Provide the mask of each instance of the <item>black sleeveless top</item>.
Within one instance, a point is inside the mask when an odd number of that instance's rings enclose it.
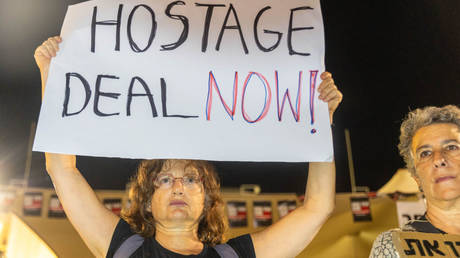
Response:
[[[228,258],[236,257],[245,258],[256,258],[252,240],[249,234],[244,235],[231,239],[225,244],[212,247],[205,244],[200,254],[194,255],[184,255],[173,252],[163,247],[156,241],[154,237],[148,238],[144,238],[132,231],[128,223],[121,218],[114,231],[106,258],[117,258],[121,257],[140,258],[148,258],[152,257],[171,258]]]

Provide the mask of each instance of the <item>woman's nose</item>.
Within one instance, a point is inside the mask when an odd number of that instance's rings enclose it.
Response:
[[[443,152],[441,151],[435,151],[433,154],[433,163],[436,169],[437,168],[446,167],[447,165],[447,161]]]
[[[182,195],[184,191],[184,187],[182,178],[174,178],[172,188],[173,194],[175,194]]]

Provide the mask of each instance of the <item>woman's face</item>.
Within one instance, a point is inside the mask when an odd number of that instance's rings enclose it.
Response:
[[[186,163],[182,161],[171,161],[172,163],[167,170],[162,170],[157,176],[155,183],[156,188],[151,200],[151,211],[156,223],[165,228],[180,228],[198,226],[199,220],[204,208],[204,204],[205,196],[203,184],[198,171],[190,166],[186,168]]]
[[[455,124],[443,123],[426,126],[421,128],[417,131],[412,140],[412,151],[417,175],[415,179],[419,185],[423,188],[427,200],[447,201],[460,199],[460,130]]]

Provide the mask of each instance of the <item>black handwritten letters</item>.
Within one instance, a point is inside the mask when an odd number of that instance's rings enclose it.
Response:
[[[81,74],[75,73],[67,73],[66,76],[65,99],[64,98],[62,117],[66,117],[80,114],[87,107],[92,95],[91,87],[87,80]],[[132,116],[131,106],[134,97],[145,97],[148,99],[153,118],[158,116],[157,110],[155,104],[153,95],[148,85],[142,78],[136,76],[131,79],[127,93],[126,110],[126,116]],[[121,93],[102,91],[103,82],[109,79],[114,80],[120,79],[119,77],[112,75],[98,75],[96,79],[94,95],[93,112],[96,115],[102,117],[117,116],[121,113],[117,110],[111,112],[103,110],[100,103],[100,98],[111,98],[117,101]],[[80,109],[75,111],[69,111],[69,104],[72,99],[71,96],[72,88],[79,87],[80,84],[85,90],[85,100]],[[162,117],[197,118],[199,116],[189,115],[172,115],[167,113],[167,86],[164,78],[160,78],[161,93],[162,113]],[[144,93],[134,93],[135,85],[141,85]],[[75,82],[71,84],[71,77],[77,78],[80,83]]]
[[[91,92],[90,86],[86,79],[84,77],[77,73],[66,73],[66,81],[65,96],[63,108],[62,117],[74,115],[78,114],[85,109],[88,104],[90,100]],[[70,83],[71,77],[74,77],[79,79],[83,86],[85,90],[85,101],[81,109],[72,113],[68,113],[68,106],[70,98]]]
[[[197,11],[202,8],[206,8],[206,14],[203,23],[201,50],[203,53],[207,51],[211,25],[212,23],[222,22],[216,43],[215,50],[220,52],[222,41],[226,38],[225,33],[230,30],[237,31],[243,52],[246,54],[256,50],[250,50],[247,43],[247,37],[250,35],[244,35],[243,26],[252,26],[255,45],[259,51],[266,52],[272,51],[279,47],[284,34],[283,32],[264,29],[263,33],[276,36],[276,42],[268,47],[262,42],[258,33],[258,29],[264,25],[261,21],[262,16],[275,15],[281,15],[275,11],[270,10],[272,6],[265,6],[256,13],[252,24],[242,24],[239,18],[238,11],[232,3],[215,3],[211,4],[205,3],[197,3],[193,6],[187,6],[184,1],[175,1],[168,4],[162,15],[182,23],[183,29],[176,42],[163,44],[161,46],[160,51],[171,51],[179,47],[186,42],[190,28],[189,20],[186,16],[175,13],[175,10],[181,8],[198,8]],[[155,11],[147,5],[143,4],[136,5],[130,10],[125,10],[124,5],[119,3],[118,9],[114,16],[114,20],[98,20],[98,8],[96,5],[93,9],[91,24],[91,52],[96,52],[97,30],[98,26],[115,26],[115,51],[120,51],[121,45],[121,27],[126,28],[126,34],[130,47],[133,52],[140,53],[147,51],[151,46],[157,35],[157,17]],[[313,30],[314,26],[304,26],[298,27],[294,26],[294,21],[296,16],[309,13],[314,9],[309,6],[300,6],[295,8],[290,9],[289,18],[289,25],[286,29],[287,37],[286,43],[287,53],[291,55],[309,56],[309,53],[294,49],[293,39],[295,33],[307,30]],[[139,44],[133,36],[132,29],[136,15],[141,9],[147,12],[151,19],[151,29],[145,32],[148,36],[148,40],[145,46],[139,46]],[[223,21],[212,17],[216,8],[226,8],[227,10]],[[125,11],[129,12],[127,21],[121,20]],[[302,34],[299,36],[308,36],[308,34]],[[232,19],[234,23],[230,22]]]
[[[141,78],[136,76],[132,78],[129,88],[127,101],[126,112],[127,116],[131,116],[131,108],[132,98],[135,97],[141,97],[143,96],[148,98],[152,112],[152,115],[154,118],[158,116],[156,108],[153,97],[149,88],[145,81]],[[134,86],[136,81],[138,81],[143,88],[143,89],[145,93],[133,93]]]
[[[124,3],[116,4],[110,11],[104,10],[102,5],[89,8],[90,26],[90,45],[89,54],[94,55],[104,47],[115,53],[121,51],[139,54],[156,50],[151,46],[157,46],[159,51],[173,51],[184,45],[188,40],[192,25],[203,27],[193,30],[203,34],[194,35],[198,47],[196,51],[200,56],[207,52],[226,52],[224,42],[228,41],[241,46],[241,55],[245,56],[253,52],[264,55],[275,50],[282,51],[281,47],[284,39],[286,57],[294,55],[298,58],[307,58],[311,54],[302,48],[306,44],[295,44],[295,39],[303,39],[309,36],[308,31],[314,29],[305,17],[312,14],[313,7],[302,4],[280,11],[278,6],[262,5],[249,12],[240,8],[251,6],[239,5],[226,1],[209,3],[191,2],[178,0],[155,6],[150,6],[145,4],[131,5]],[[159,117],[158,105],[161,101],[161,116],[171,118],[198,118],[198,115],[170,114],[167,108],[167,79],[158,77],[153,79],[160,88],[161,93],[156,96],[152,93],[152,81],[148,82],[139,76],[130,77],[129,83],[125,82],[127,88],[112,85],[120,85],[120,77],[126,77],[113,74],[100,74],[91,78],[75,71],[65,73],[65,94],[62,112],[63,118],[78,115],[92,105],[86,112],[90,112],[99,117],[133,116],[135,112],[132,107],[135,102],[142,99],[143,104],[153,118]],[[309,73],[303,80],[300,68],[296,85],[287,85],[283,83],[281,91],[279,86],[278,71],[274,70],[270,73],[254,71],[244,74],[245,80],[239,82],[236,70],[233,82],[233,99],[228,101],[221,95],[218,80],[210,70],[208,84],[199,87],[208,87],[205,110],[206,120],[211,120],[213,93],[218,95],[220,102],[233,121],[237,107],[237,101],[243,118],[247,123],[256,123],[265,118],[270,109],[272,97],[276,103],[278,122],[282,121],[284,107],[291,111],[294,122],[299,122],[301,110],[301,101],[310,96],[311,125],[313,121],[313,99],[319,71],[315,69],[302,72]],[[258,96],[264,100],[262,108],[249,116],[247,107],[251,100],[246,93],[247,88],[261,87],[256,85],[262,85],[265,95]],[[166,23],[178,25],[177,35],[169,35],[166,42],[162,42],[160,26]],[[267,22],[276,17],[284,17],[284,30],[279,27],[275,30]],[[96,44],[102,35],[101,30],[105,30],[104,36],[115,43],[103,44]],[[191,13],[203,12],[203,19],[200,15],[190,16]],[[122,107],[107,104],[107,103],[122,103]],[[215,46],[208,48],[209,42],[215,42]],[[296,91],[289,91],[288,87],[295,87]],[[84,92],[83,98],[76,93]],[[144,22],[135,22],[141,17]],[[195,18],[195,23],[191,23],[191,18]],[[232,104],[230,108],[226,101]],[[137,26],[142,26],[140,30]],[[216,108],[220,108],[218,103]]]
[[[96,5],[93,9],[93,12],[91,26],[91,52],[95,52],[96,30],[96,25],[100,25],[111,26],[111,25],[116,26],[115,50],[118,51],[120,50],[120,38],[121,22],[121,18],[123,9],[123,5],[121,4],[120,3],[118,10],[117,17],[116,21],[111,20],[103,21],[96,21],[97,13],[98,9]]]
[[[444,241],[444,244],[450,248],[450,249],[456,257],[460,257],[460,241]]]
[[[246,122],[253,123],[261,121],[267,114],[270,108],[271,104],[272,95],[274,95],[276,102],[278,121],[282,122],[283,111],[285,106],[289,107],[295,121],[299,122],[300,116],[301,88],[310,88],[310,96],[316,88],[316,84],[318,71],[310,71],[309,77],[310,85],[303,85],[302,72],[299,72],[298,79],[297,91],[292,93],[294,97],[292,97],[288,87],[284,92],[280,92],[278,76],[278,71],[274,71],[274,77],[275,86],[270,86],[269,80],[262,74],[254,72],[249,73],[243,83],[241,93],[241,113]],[[62,117],[66,117],[80,114],[88,105],[93,94],[90,84],[84,76],[76,72],[66,73],[65,99],[64,99]],[[95,85],[93,100],[93,113],[98,116],[103,117],[116,116],[121,115],[119,111],[110,113],[102,108],[100,102],[100,98],[110,98],[116,102],[122,93],[108,91],[111,85],[110,80],[119,80],[120,78],[114,75],[97,75]],[[158,117],[158,112],[155,103],[155,99],[149,86],[145,80],[138,76],[132,77],[127,91],[126,112],[126,116],[131,116],[132,112],[131,107],[134,100],[140,97],[147,98],[153,118]],[[237,94],[239,86],[238,75],[236,71],[233,86],[233,95],[230,108],[223,96],[221,95],[217,80],[210,70],[206,106],[206,120],[211,120],[211,113],[213,106],[213,92],[217,93],[221,104],[233,121],[237,105]],[[250,118],[245,109],[245,102],[246,90],[251,84],[251,77],[260,82],[265,89],[265,97],[263,108],[257,118]],[[189,118],[199,118],[195,115],[172,115],[167,113],[167,87],[165,78],[160,78],[162,115],[164,117]],[[69,103],[77,101],[72,98],[72,92],[82,86],[85,93],[84,102],[79,104],[72,104],[79,107],[78,109],[69,111]]]
[[[311,55],[308,53],[304,53],[298,52],[293,49],[292,40],[292,33],[296,31],[307,30],[311,30],[314,28],[312,27],[293,27],[293,21],[294,13],[298,11],[307,10],[312,10],[312,8],[310,7],[305,6],[303,7],[299,7],[292,9],[291,10],[289,22],[288,39],[287,37],[289,53],[291,55],[298,55],[307,56]]]
[[[265,29],[263,33],[269,34],[273,34],[277,35],[277,40],[275,44],[267,48],[263,46],[259,39],[258,30],[259,21],[263,13],[271,8],[270,6],[266,6],[259,11],[255,19],[253,29],[255,42],[259,49],[265,52],[269,52],[272,51],[277,48],[280,43],[283,34],[281,32],[273,31]]]
[[[172,8],[177,5],[184,5],[186,4],[182,1],[177,1],[170,3],[167,7],[165,11],[166,16],[167,16],[172,19],[180,20],[181,21],[183,25],[183,29],[181,34],[177,42],[163,45],[161,46],[161,50],[174,50],[185,42],[188,36],[189,26],[189,21],[187,17],[182,15],[176,15],[171,13]]]
[[[96,88],[94,98],[94,103],[93,110],[96,115],[101,116],[108,116],[119,115],[119,112],[113,113],[104,113],[99,110],[99,100],[101,96],[103,97],[107,97],[117,99],[120,95],[120,93],[107,92],[103,92],[100,90],[101,86],[101,82],[103,78],[110,79],[119,79],[119,77],[112,75],[98,75],[96,81]],[[88,98],[88,96],[85,97]]]
[[[135,52],[143,52],[147,50],[151,45],[155,36],[157,27],[157,23],[155,17],[155,13],[149,6],[142,4],[140,5],[135,6],[129,15],[127,29],[127,34],[129,42],[131,49]],[[134,15],[136,11],[139,7],[142,7],[149,12],[152,22],[151,29],[149,33],[149,39],[147,44],[142,50],[133,39],[131,31],[132,27],[132,22]]]
[[[430,240],[411,238],[404,239],[408,247],[409,248],[404,250],[405,255],[410,256],[417,256],[415,257],[424,256],[450,256],[447,252],[441,250],[441,246],[445,246],[449,250],[457,257],[459,257],[460,245],[460,241],[448,241]]]

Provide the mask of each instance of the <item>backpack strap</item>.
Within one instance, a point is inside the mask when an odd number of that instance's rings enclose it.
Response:
[[[114,258],[124,258],[128,257],[134,253],[143,243],[145,239],[141,236],[137,234],[134,234],[125,240],[120,246],[115,253],[113,257]],[[235,251],[230,245],[226,244],[220,244],[213,247],[222,258],[239,258],[238,254]]]
[[[226,244],[220,244],[213,247],[222,258],[239,258],[238,254],[235,251],[230,245]]]
[[[134,253],[143,243],[144,242],[144,238],[138,234],[134,234],[128,238],[124,241],[123,242],[117,250],[114,255],[113,258],[124,258],[128,257]]]

